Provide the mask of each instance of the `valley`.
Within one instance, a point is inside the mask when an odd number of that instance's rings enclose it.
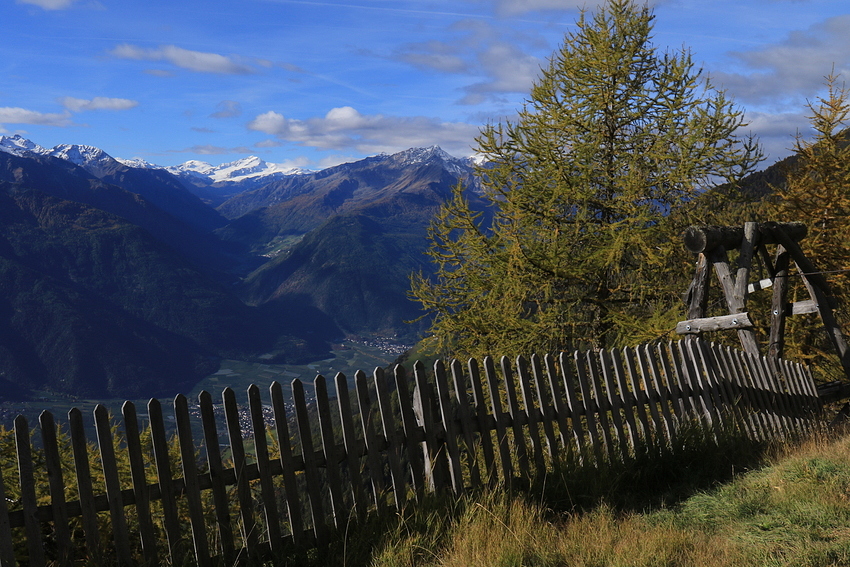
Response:
[[[259,386],[263,397],[267,401],[269,385],[275,380],[284,386],[285,397],[289,397],[289,384],[296,378],[304,382],[307,395],[312,396],[312,381],[318,373],[331,380],[340,372],[348,378],[349,384],[353,389],[354,372],[362,370],[370,376],[375,367],[385,368],[410,347],[391,338],[377,337],[372,339],[347,339],[333,346],[331,357],[301,364],[278,364],[225,359],[221,361],[219,370],[201,379],[190,391],[182,392],[188,399],[190,408],[196,408],[198,396],[204,389],[213,396],[213,400],[221,400],[221,391],[228,387],[234,390],[241,406],[247,407],[246,390],[252,384]],[[90,417],[97,404],[103,404],[113,416],[120,416],[122,406],[126,400],[122,398],[96,399],[67,396],[47,391],[34,391],[30,401],[0,401],[0,426],[11,429],[15,418],[19,415],[25,416],[31,428],[37,423],[39,414],[46,410],[52,413],[59,424],[67,424],[68,411],[73,408],[80,409],[93,433],[93,421]],[[149,398],[131,399],[143,423],[147,415],[146,408]],[[172,398],[158,398],[162,403],[167,422],[173,424]]]
[[[345,360],[360,350],[347,345],[356,337],[397,337],[401,343],[414,344],[427,326],[416,303],[407,296],[410,273],[432,274],[433,267],[425,254],[427,226],[458,183],[468,187],[469,200],[479,203],[472,159],[456,159],[435,146],[379,155],[319,171],[287,170],[253,157],[215,167],[197,161],[166,168],[135,160],[122,160],[92,146],[61,144],[49,150],[18,135],[0,137],[0,402],[11,404],[48,401],[168,398],[229,376],[265,376],[271,367],[300,375],[321,361],[336,360],[333,372],[351,367]]]

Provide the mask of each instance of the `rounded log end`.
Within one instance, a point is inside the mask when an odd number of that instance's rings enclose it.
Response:
[[[684,232],[684,244],[687,250],[695,254],[705,252],[708,241],[707,236],[703,227],[691,226]]]

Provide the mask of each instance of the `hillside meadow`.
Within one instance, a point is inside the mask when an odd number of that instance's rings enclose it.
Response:
[[[510,494],[500,491],[469,495],[455,502],[435,500],[415,509],[411,508],[380,525],[371,525],[346,534],[326,555],[311,559],[311,565],[363,565],[387,567],[545,567],[754,566],[796,565],[809,567],[850,565],[850,435],[833,438],[824,437],[794,446],[766,448],[747,463],[741,458],[717,459],[718,454],[685,455],[680,467],[704,473],[722,461],[729,466],[723,482],[712,482],[705,476],[669,475],[670,484],[634,486],[634,493],[626,483],[610,485],[610,491],[597,494],[594,503],[578,504],[576,494],[566,501],[556,488]],[[629,479],[628,471],[619,480]]]

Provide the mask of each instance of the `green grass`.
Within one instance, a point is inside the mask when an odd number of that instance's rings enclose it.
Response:
[[[794,565],[817,567],[850,565],[850,436],[834,440],[809,441],[794,448],[763,447],[747,464],[727,452],[730,446],[701,447],[702,461],[688,461],[697,455],[686,450],[677,456],[683,472],[662,478],[674,468],[676,457],[641,474],[638,467],[611,467],[580,494],[564,495],[588,479],[575,478],[566,483],[550,478],[550,488],[533,487],[510,494],[501,490],[467,495],[457,500],[434,496],[389,518],[369,520],[365,525],[347,529],[322,555],[316,554],[311,564],[388,567],[491,567],[692,566],[697,567]],[[708,477],[728,468],[715,482]]]

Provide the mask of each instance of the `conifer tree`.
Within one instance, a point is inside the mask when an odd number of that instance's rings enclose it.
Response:
[[[429,340],[442,354],[467,355],[528,353],[584,346],[609,347],[623,339],[634,340],[636,329],[647,335],[674,326],[686,276],[670,281],[670,274],[686,270],[691,260],[683,253],[679,233],[690,221],[687,214],[670,214],[716,182],[733,182],[750,171],[762,156],[752,138],[735,136],[743,123],[742,112],[695,67],[688,49],[661,53],[652,46],[653,13],[629,0],[611,0],[594,15],[583,13],[534,86],[516,120],[487,125],[475,141],[486,162],[476,172],[490,207],[483,214],[471,210],[460,188],[431,224],[429,253],[438,266],[436,278],[413,277],[411,294],[433,318]]]
[[[850,262],[850,131],[847,127],[850,119],[850,102],[847,89],[835,74],[826,77],[827,94],[808,104],[809,120],[814,135],[810,140],[798,133],[794,142],[795,157],[785,171],[785,181],[773,187],[773,195],[767,206],[770,217],[778,220],[801,221],[808,226],[808,235],[801,244],[806,254],[823,273],[839,303],[838,315],[844,334],[848,336],[847,298],[850,298]],[[790,318],[786,328],[786,356],[816,364],[828,374],[831,369],[837,378],[844,375],[832,348],[816,315]],[[809,299],[800,279],[795,277],[791,291],[799,299]]]

